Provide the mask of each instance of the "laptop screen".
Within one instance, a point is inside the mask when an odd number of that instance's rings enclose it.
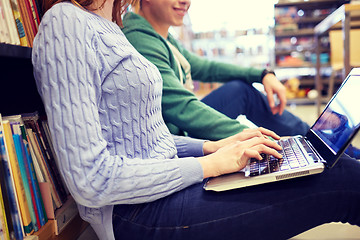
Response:
[[[359,110],[360,96],[359,92],[360,88],[360,75],[349,75],[340,88],[328,104],[322,114],[311,128],[314,134],[317,135],[333,154],[336,155],[345,148],[356,132],[359,127],[360,121],[360,112]]]

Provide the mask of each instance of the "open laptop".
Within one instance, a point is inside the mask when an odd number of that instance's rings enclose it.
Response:
[[[360,126],[360,112],[358,104],[360,101],[360,68],[354,68],[349,74],[326,106],[324,110],[305,136],[297,136],[281,139],[279,142],[283,149],[281,153],[284,159],[277,159],[272,156],[264,155],[264,160],[250,159],[246,168],[238,172],[208,179],[204,186],[204,190],[222,191],[288,179],[315,174],[323,172],[325,167],[330,168],[334,166],[351,141],[359,130]]]

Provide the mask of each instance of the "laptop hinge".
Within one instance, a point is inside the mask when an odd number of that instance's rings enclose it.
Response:
[[[302,145],[307,153],[312,157],[315,162],[320,162],[326,165],[327,165],[327,163],[318,152],[307,138],[307,137],[303,136],[305,137],[297,138],[298,142]],[[315,156],[312,155],[315,154]]]

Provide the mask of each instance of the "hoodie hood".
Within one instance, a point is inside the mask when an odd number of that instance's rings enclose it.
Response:
[[[154,29],[151,25],[146,19],[139,15],[132,12],[129,12],[124,15],[123,22],[123,26],[121,30],[122,30],[125,35],[129,33],[134,31],[138,31],[146,33],[155,36],[159,36],[161,37]]]

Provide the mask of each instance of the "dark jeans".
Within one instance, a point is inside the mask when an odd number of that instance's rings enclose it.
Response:
[[[130,240],[135,239],[141,240],[146,239],[166,240],[177,239],[183,240],[212,239],[244,239],[248,240],[255,239],[287,239],[309,229],[322,224],[332,222],[346,222],[360,226],[360,163],[344,155],[335,167],[331,169],[325,169],[324,173],[240,189],[222,192],[212,192],[206,191],[202,188],[203,184],[197,184],[159,200],[149,203],[133,205],[118,205],[114,207],[113,222],[116,239]]]
[[[291,113],[285,110],[282,115],[277,114],[273,115],[269,106],[266,96],[250,85],[241,81],[235,80],[225,84],[219,88],[213,91],[208,95],[202,99],[202,102],[231,118],[235,119],[240,115],[245,115],[247,119],[256,124],[257,126],[269,129],[281,136],[305,135],[309,128],[309,126],[299,118]]]

